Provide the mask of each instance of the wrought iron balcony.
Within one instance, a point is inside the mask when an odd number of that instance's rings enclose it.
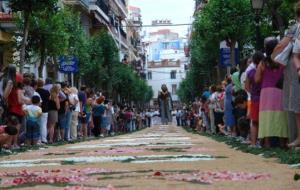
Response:
[[[107,0],[97,0],[96,3],[96,4],[107,16],[109,13],[110,9],[109,5],[109,1]]]

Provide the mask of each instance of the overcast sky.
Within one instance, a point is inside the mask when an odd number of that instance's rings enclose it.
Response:
[[[192,22],[192,18],[194,11],[195,1],[193,0],[129,0],[129,5],[134,6],[141,8],[142,19],[143,21],[143,25],[150,25],[152,20],[169,19],[171,20],[173,24],[183,24],[190,23]],[[182,36],[186,35],[188,30],[188,26],[178,26],[174,27],[166,27],[177,32]],[[144,28],[148,32],[157,30],[157,28]]]

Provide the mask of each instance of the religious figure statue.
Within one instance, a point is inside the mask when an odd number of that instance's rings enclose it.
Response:
[[[161,120],[161,121],[163,125],[167,125],[169,123],[167,122],[172,122],[172,116],[171,114],[173,107],[171,95],[168,91],[168,89],[166,85],[164,83],[161,88],[161,90],[158,95],[158,102],[160,110]]]

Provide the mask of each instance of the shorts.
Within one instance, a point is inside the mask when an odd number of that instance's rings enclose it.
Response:
[[[22,124],[24,119],[24,116],[16,114],[17,113],[9,113],[8,115],[9,117],[13,116],[17,118],[19,124]]]
[[[58,114],[58,127],[61,129],[66,129],[67,127],[67,120],[66,113],[62,113]]]
[[[25,135],[27,140],[32,140],[36,141],[40,139],[40,127],[37,121],[27,120],[26,123],[26,135]]]
[[[52,110],[48,112],[48,123],[51,124],[56,124],[58,121],[58,111]]]
[[[108,118],[106,117],[102,117],[101,122],[101,128],[103,128],[107,129],[108,125],[109,125]]]
[[[80,124],[88,124],[89,123],[91,114],[90,113],[86,113],[84,117],[80,116],[78,118]]]
[[[250,115],[250,119],[255,122],[258,122],[259,118],[259,101],[251,101]]]

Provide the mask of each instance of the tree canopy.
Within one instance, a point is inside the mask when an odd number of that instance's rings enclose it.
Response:
[[[200,96],[203,88],[214,83],[220,82],[223,71],[219,64],[219,45],[221,41],[225,40],[231,49],[231,66],[234,66],[235,53],[234,48],[236,41],[239,46],[239,57],[242,58],[252,53],[255,46],[264,44],[262,39],[260,44],[255,44],[256,40],[255,31],[255,14],[251,9],[250,1],[240,0],[210,0],[195,16],[190,47],[191,64],[190,69],[185,80],[181,84],[178,93],[181,100],[186,101],[192,101],[195,97]],[[290,22],[294,18],[293,11],[293,4],[299,1],[295,0],[268,0],[260,17],[261,22],[260,27],[262,38],[277,34],[283,34]]]

